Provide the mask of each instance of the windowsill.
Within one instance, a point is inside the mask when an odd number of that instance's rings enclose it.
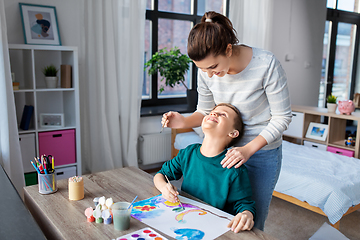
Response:
[[[174,105],[167,105],[157,106],[141,107],[141,117],[156,116],[162,115],[167,112],[170,111],[176,111],[180,113],[189,113],[193,112],[193,110],[189,110],[187,104],[178,104]]]

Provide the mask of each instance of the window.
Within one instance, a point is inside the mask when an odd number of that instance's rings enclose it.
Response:
[[[357,62],[358,56],[359,34],[358,27],[360,23],[360,15],[358,12],[359,0],[327,0],[327,20],[325,24],[325,30],[323,43],[323,59],[321,79],[320,84],[319,98],[318,107],[324,107],[326,103],[326,96],[333,94],[340,100],[352,99],[355,92],[360,92],[355,89],[360,89],[360,83],[357,83],[357,68],[358,70]]]
[[[187,38],[190,31],[195,24],[199,22],[204,13],[208,11],[215,11],[228,16],[228,6],[229,0],[184,0],[180,1],[176,0],[147,0],[146,12],[145,35],[145,53],[144,51],[145,62],[151,58],[152,54],[163,48],[170,49],[174,47],[178,47],[182,54],[187,54]],[[183,85],[178,85],[173,88],[165,86],[162,94],[158,91],[161,85],[165,85],[160,80],[160,75],[149,76],[145,69],[142,94],[142,106],[156,106],[176,104],[186,104],[186,89]],[[191,64],[190,69],[185,77],[187,85],[190,89],[196,89],[196,66]]]

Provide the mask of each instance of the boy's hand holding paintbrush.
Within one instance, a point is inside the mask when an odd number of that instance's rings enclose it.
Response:
[[[184,208],[183,207],[178,197],[177,197],[179,194],[176,187],[171,184],[166,175],[165,176],[161,174],[157,174],[154,178],[154,183],[157,188],[162,194],[163,198],[164,198],[169,201],[175,203],[175,202],[179,202],[182,208]]]

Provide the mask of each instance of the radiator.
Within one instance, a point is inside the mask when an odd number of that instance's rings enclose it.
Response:
[[[171,159],[171,133],[158,133],[156,134],[151,134],[141,135],[139,138],[139,164],[145,165],[164,162]]]

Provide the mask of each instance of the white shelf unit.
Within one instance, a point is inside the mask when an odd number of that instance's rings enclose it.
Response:
[[[34,110],[28,130],[23,130],[19,128],[19,136],[29,136],[24,134],[31,134],[35,135],[35,153],[39,157],[39,133],[53,131],[75,129],[75,150],[76,162],[59,166],[54,166],[57,172],[69,170],[73,171],[76,166],[76,175],[81,175],[81,150],[80,127],[79,90],[78,63],[78,52],[77,47],[13,44],[9,44],[9,54],[10,58],[11,72],[15,73],[15,81],[20,83],[19,90],[14,90],[14,96],[18,127],[20,126],[24,105],[30,105],[34,106]],[[41,128],[39,113],[59,113],[64,114],[64,127]],[[46,88],[45,79],[41,70],[52,63],[59,70],[58,75],[59,79],[57,88]],[[60,88],[61,71],[59,67],[64,64],[72,66],[72,88]],[[30,164],[30,159],[23,159],[24,165],[25,173],[29,171],[25,165]],[[62,176],[68,176],[66,171]],[[58,179],[63,178],[58,175]]]

